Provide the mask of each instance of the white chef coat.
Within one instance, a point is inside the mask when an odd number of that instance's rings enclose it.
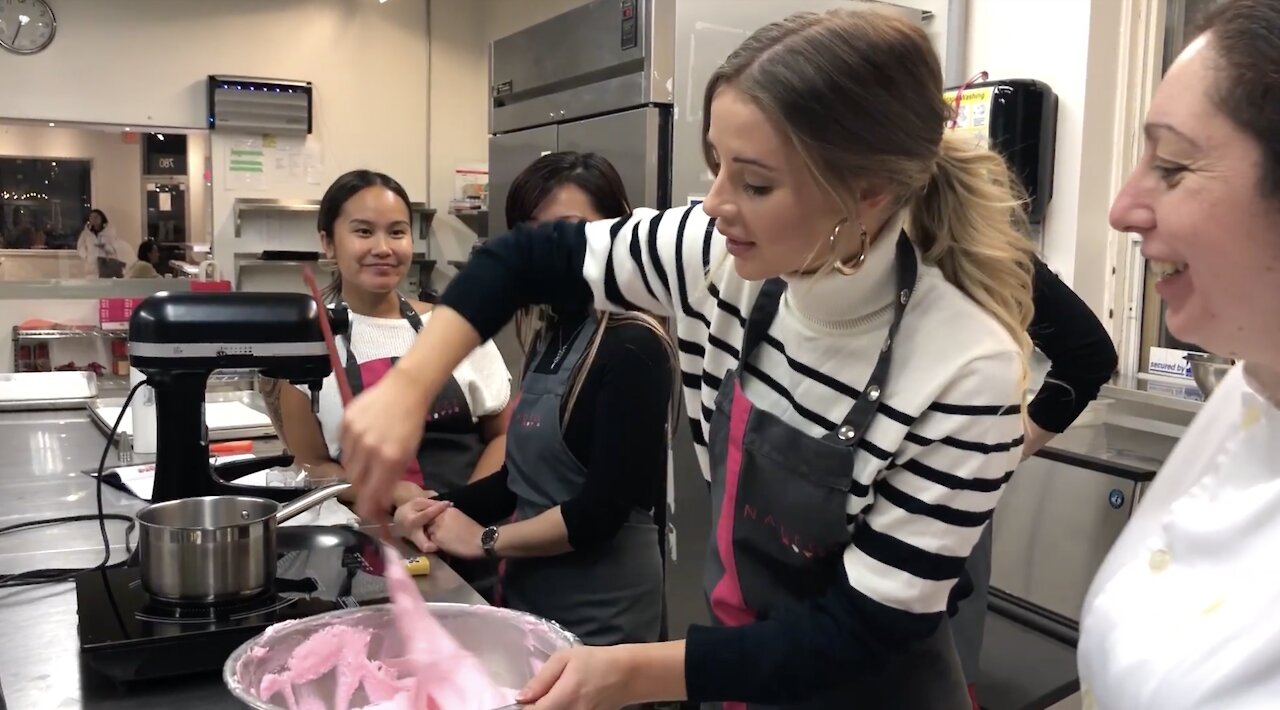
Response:
[[[1085,708],[1104,710],[1241,710],[1280,708],[1280,412],[1251,389],[1239,365],[1227,375],[1172,452],[1097,574],[1084,603],[1078,659]]]

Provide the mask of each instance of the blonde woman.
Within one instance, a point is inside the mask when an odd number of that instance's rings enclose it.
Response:
[[[968,709],[969,701],[945,617],[948,596],[1020,456],[1024,428],[1022,406],[1031,304],[1032,259],[1010,173],[997,155],[943,137],[947,118],[939,61],[921,27],[884,13],[848,10],[794,16],[756,31],[720,66],[705,91],[705,154],[715,180],[702,207],[638,211],[624,220],[521,229],[491,242],[453,283],[422,339],[379,386],[354,402],[344,426],[343,459],[365,493],[366,514],[376,515],[418,433],[402,423],[430,401],[456,361],[528,303],[648,310],[674,319],[686,407],[712,495],[712,532],[705,579],[714,625],[690,627],[685,641],[576,649],[551,659],[521,696],[536,708],[610,708],[653,700],[686,699],[727,707]]]
[[[659,640],[663,599],[662,554],[659,541],[664,518],[668,443],[667,429],[673,400],[674,350],[661,324],[644,315],[597,313],[582,302],[549,310],[530,310],[518,324],[527,352],[523,384],[508,432],[505,464],[499,474],[442,496],[456,506],[439,515],[425,499],[410,502],[396,511],[397,528],[423,550],[439,550],[461,559],[502,558],[498,602],[556,621],[590,645],[602,645]],[[540,157],[513,181],[506,204],[508,226],[563,220],[581,221],[623,216],[629,211],[625,188],[613,165],[598,155],[561,152]]]

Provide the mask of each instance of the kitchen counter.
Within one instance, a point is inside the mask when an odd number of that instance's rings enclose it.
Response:
[[[1078,619],[1089,584],[1137,503],[1178,441],[1151,424],[1169,411],[1155,403],[1130,401],[1098,405],[1029,459],[1021,463],[1002,496],[993,521],[993,559],[978,692],[984,706],[993,710],[1048,707],[1078,689],[1075,648],[1078,638]]]
[[[1148,483],[1153,480],[1160,466],[1170,452],[1176,440],[1166,436],[1110,423],[1099,423],[1091,425],[1074,426],[1056,437],[1034,456],[1088,470],[1108,474],[1139,483]]]
[[[0,626],[5,636],[0,648],[0,688],[4,689],[2,707],[25,710],[48,708],[117,708],[162,707],[170,710],[243,707],[226,691],[217,675],[199,675],[124,689],[91,674],[81,674],[74,583],[64,583],[0,590]],[[80,471],[97,466],[106,438],[82,410],[65,411],[0,413],[0,441],[4,441],[6,457],[0,458],[0,528],[26,521],[96,512],[94,479]],[[24,530],[0,535],[0,576],[37,568],[73,568],[97,565],[104,557],[101,536],[96,521]],[[433,557],[431,574],[417,578],[425,598],[431,601],[483,604],[484,600],[441,560]],[[146,503],[108,486],[103,488],[104,511],[131,514]],[[107,522],[112,562],[125,558],[124,522]],[[263,454],[278,450],[278,443],[258,442]],[[108,467],[119,463],[113,448],[106,459]]]
[[[1145,403],[1155,406],[1195,413],[1202,407],[1205,397],[1193,381],[1150,375],[1116,375],[1111,382],[1101,388],[1100,396]]]

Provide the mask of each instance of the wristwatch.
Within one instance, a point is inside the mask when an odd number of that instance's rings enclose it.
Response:
[[[496,558],[496,553],[495,547],[498,539],[499,529],[497,526],[489,526],[482,531],[480,541],[483,552],[486,558]]]

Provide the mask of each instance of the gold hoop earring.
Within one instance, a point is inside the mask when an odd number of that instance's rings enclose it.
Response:
[[[848,219],[844,218],[836,225],[829,239],[834,261],[834,267],[837,272],[843,275],[853,275],[859,270],[865,261],[869,246],[869,236],[865,226],[859,224],[860,232],[861,248],[857,256],[850,263],[839,260],[837,241],[842,227],[848,223]]]

